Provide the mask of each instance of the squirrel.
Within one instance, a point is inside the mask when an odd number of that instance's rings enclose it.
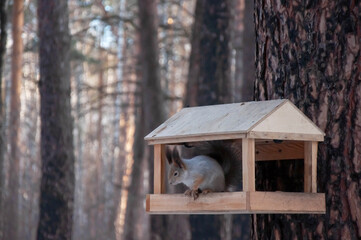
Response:
[[[237,186],[241,181],[241,156],[242,156],[238,149],[232,146],[232,142],[226,141],[209,141],[207,142],[200,142],[192,146],[186,145],[184,146],[194,148],[194,157],[187,159],[180,157],[178,150],[175,146],[171,152],[170,148],[166,148],[166,157],[170,166],[168,174],[168,180],[171,185],[183,183],[189,188],[184,194],[191,197],[195,200],[198,198],[200,193],[205,194],[212,192],[219,192],[228,191],[232,188]]]

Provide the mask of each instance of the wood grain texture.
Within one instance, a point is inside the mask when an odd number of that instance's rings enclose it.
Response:
[[[275,143],[272,141],[268,141],[266,142],[256,142],[255,149],[255,160],[257,161],[280,160],[299,159],[303,159],[304,157],[304,143],[300,141],[290,141],[279,143]]]
[[[323,136],[324,134],[320,129],[301,112],[289,101],[287,100],[285,104],[284,104],[278,108],[269,116],[255,125],[250,131],[260,133],[258,132],[275,133],[281,133],[285,134],[288,133],[292,134],[311,135],[319,135]]]
[[[324,214],[326,210],[325,194],[309,193],[301,193],[279,192],[249,192],[249,199],[250,207],[248,211],[258,213],[305,213]]]
[[[219,214],[242,213],[278,213],[325,214],[325,195],[318,193],[297,193],[275,192],[226,192],[224,193],[210,193],[206,195],[202,195],[196,200],[183,194],[148,194],[146,198],[146,211],[151,214]]]
[[[147,195],[147,204],[146,208],[149,213],[172,214],[210,214],[208,213],[217,214],[221,214],[246,210],[246,193],[242,192],[230,192],[228,193],[210,193],[206,195],[201,195],[198,199],[194,200],[190,197],[183,194],[155,194]]]
[[[245,138],[243,139],[242,140],[242,167],[243,187],[243,191],[255,191],[255,140],[253,139],[249,139]]]
[[[250,138],[274,139],[303,140],[323,141],[325,134],[288,100],[271,100],[273,101],[251,102],[186,108],[177,113],[150,133],[144,138],[151,144],[179,143],[184,142],[215,140],[243,138],[247,133]]]
[[[232,134],[205,134],[200,136],[194,135],[195,136],[190,135],[186,137],[177,137],[167,138],[161,139],[163,138],[153,140],[153,139],[148,141],[149,146],[150,145],[161,144],[173,144],[189,142],[209,141],[218,140],[223,140],[238,139],[245,138],[247,134],[243,133],[236,133]]]
[[[271,139],[286,140],[307,141],[322,141],[324,140],[324,136],[319,134],[312,134],[292,133],[272,132],[250,132],[249,134],[248,132],[248,137],[252,138],[261,139],[266,139],[273,140]]]
[[[244,133],[278,106],[284,103],[287,100],[272,100],[274,101],[254,102],[238,103],[207,106],[199,107],[185,108],[181,110],[145,137],[146,140],[173,137],[184,137],[190,135],[197,136],[215,134]]]
[[[165,147],[164,145],[156,144],[158,145],[154,145],[154,193],[156,194],[160,194],[165,192]]]
[[[309,192],[316,193],[317,191],[317,153],[318,143],[316,142],[305,142],[304,153],[304,190],[305,192]]]

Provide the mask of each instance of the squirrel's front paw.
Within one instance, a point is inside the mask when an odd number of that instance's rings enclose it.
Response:
[[[206,189],[202,191],[202,194],[206,195],[207,194],[213,192],[213,191],[209,189]]]
[[[189,189],[187,190],[186,190],[184,194],[188,196],[193,197],[194,201],[195,200],[198,198],[199,194],[198,190],[193,190]]]

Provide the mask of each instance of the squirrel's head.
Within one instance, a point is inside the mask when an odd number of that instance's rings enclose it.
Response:
[[[169,165],[170,163],[170,168],[168,174],[168,180],[171,185],[175,185],[183,182],[183,179],[185,174],[186,166],[180,157],[179,153],[176,147],[175,146],[172,152],[169,148],[166,148],[166,155]]]

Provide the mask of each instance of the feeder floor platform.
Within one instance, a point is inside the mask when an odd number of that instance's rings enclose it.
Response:
[[[257,191],[255,192],[233,192],[211,193],[204,195],[200,194],[199,198],[195,200],[192,198],[183,194],[148,194],[146,200],[146,211],[150,214],[233,214],[264,213],[270,213],[277,214],[281,213],[302,214],[325,214],[326,210],[325,199],[325,193],[282,192],[269,192]]]

